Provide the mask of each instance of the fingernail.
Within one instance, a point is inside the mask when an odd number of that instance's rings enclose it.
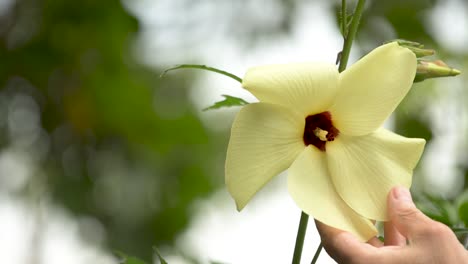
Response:
[[[412,202],[412,198],[410,193],[408,189],[404,187],[396,187],[392,189],[392,193],[393,197],[397,200],[408,202]]]

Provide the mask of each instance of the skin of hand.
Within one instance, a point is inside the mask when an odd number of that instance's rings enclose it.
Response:
[[[373,264],[377,263],[386,264],[430,264],[449,264],[468,263],[468,251],[461,245],[452,231],[447,226],[432,220],[419,211],[414,204],[408,189],[401,187],[395,187],[390,192],[387,199],[390,221],[386,222],[384,227],[385,237],[385,244],[375,237],[365,243],[361,242],[350,233],[333,228],[317,221],[316,222],[324,247],[329,255],[339,263],[352,264]]]

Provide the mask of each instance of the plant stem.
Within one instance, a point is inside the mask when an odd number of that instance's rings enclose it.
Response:
[[[306,213],[302,212],[301,213],[300,221],[299,225],[296,240],[293,257],[292,262],[292,264],[299,264],[301,259],[302,252],[304,241],[305,236],[307,228],[308,220],[309,216]]]
[[[315,264],[317,261],[322,249],[323,249],[323,245],[324,244],[320,243],[312,260],[311,264]]]
[[[347,35],[345,38],[341,55],[341,58],[339,68],[339,72],[345,71],[349,57],[350,52],[352,45],[352,43],[355,37],[358,27],[365,3],[365,0],[359,0],[356,6],[349,30]]]
[[[347,9],[346,0],[342,0],[341,17],[341,27],[344,38],[347,34],[347,30],[346,28],[348,23],[347,20]]]

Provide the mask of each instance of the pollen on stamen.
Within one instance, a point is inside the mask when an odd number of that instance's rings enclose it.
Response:
[[[322,141],[327,141],[328,139],[327,134],[328,136],[328,131],[322,129],[318,127],[314,129],[314,133],[316,137],[317,137]]]
[[[326,142],[334,140],[339,134],[339,130],[334,127],[332,121],[331,114],[328,112],[323,112],[321,113],[307,116],[306,119],[303,138],[304,144],[307,146],[311,144],[318,148],[319,150],[324,151],[326,150]]]

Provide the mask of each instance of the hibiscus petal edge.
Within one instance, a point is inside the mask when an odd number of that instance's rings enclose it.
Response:
[[[236,116],[232,126],[226,159],[225,170],[225,179],[227,188],[229,192],[234,199],[238,210],[242,210],[255,193],[259,191],[269,180],[289,167],[300,152],[304,149],[304,145],[302,141],[302,130],[304,126],[304,122],[300,114],[278,105],[266,103],[254,103],[243,107]]]

